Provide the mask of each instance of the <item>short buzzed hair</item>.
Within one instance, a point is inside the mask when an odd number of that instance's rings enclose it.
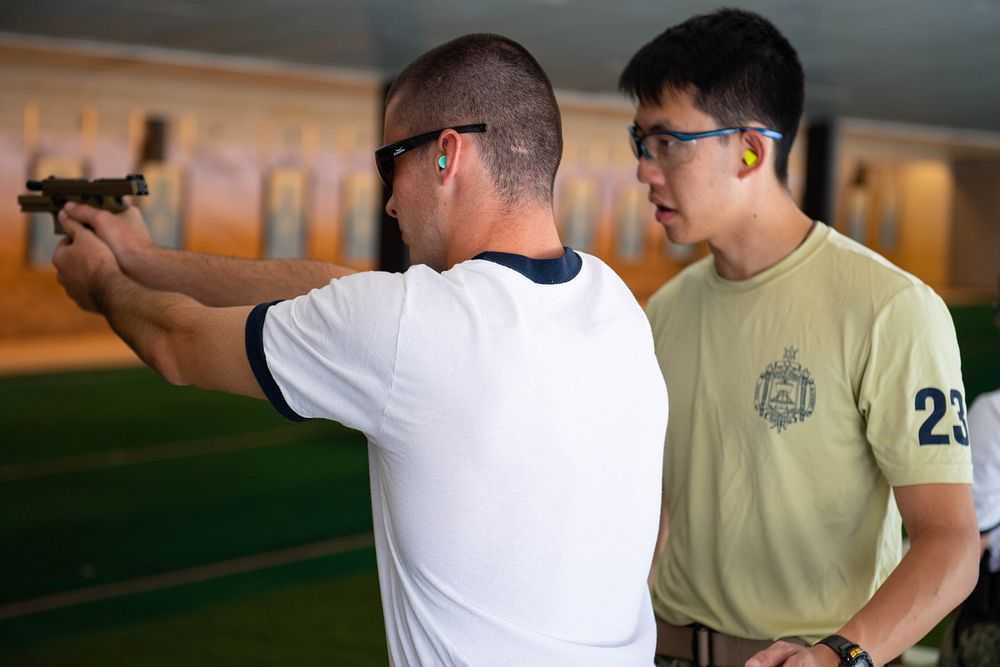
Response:
[[[473,135],[479,143],[485,165],[503,202],[509,206],[526,200],[551,205],[555,175],[561,158],[563,145],[560,113],[550,81],[538,63],[523,46],[507,38],[493,34],[470,34],[445,43],[423,54],[404,69],[387,92],[386,104],[398,96],[393,118],[413,134],[466,124],[486,123],[487,133]]]
[[[622,91],[643,104],[659,106],[664,89],[676,92],[691,91],[696,107],[711,116],[723,126],[741,126],[751,121],[758,121],[783,134],[776,147],[775,173],[781,183],[787,183],[788,160],[802,114],[804,101],[804,73],[797,53],[785,36],[767,19],[755,13],[737,9],[722,9],[712,13],[696,16],[666,30],[636,53],[623,71],[619,83]],[[683,128],[687,131],[698,131],[703,128]]]

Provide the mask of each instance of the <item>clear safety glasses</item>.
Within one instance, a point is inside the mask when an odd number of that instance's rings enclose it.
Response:
[[[759,133],[766,137],[777,140],[782,138],[784,134],[770,129],[758,127],[735,127],[695,133],[687,133],[665,130],[643,133],[637,125],[633,124],[629,129],[630,143],[634,155],[639,159],[655,160],[665,169],[677,166],[691,159],[694,153],[698,139],[752,131]]]

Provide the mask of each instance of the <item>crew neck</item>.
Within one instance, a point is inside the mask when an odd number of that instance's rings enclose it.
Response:
[[[707,274],[707,281],[710,286],[720,290],[732,292],[740,292],[749,290],[777,279],[793,270],[817,250],[829,236],[831,230],[829,226],[819,221],[815,221],[812,228],[807,236],[800,245],[776,264],[749,278],[741,280],[731,280],[721,277],[716,270],[714,259],[711,255],[706,259],[709,263]]]
[[[566,283],[576,277],[582,268],[582,258],[571,248],[565,247],[562,257],[546,259],[537,259],[518,254],[492,251],[487,251],[476,255],[471,259],[489,261],[509,268],[521,274],[536,284],[545,284],[549,285]]]

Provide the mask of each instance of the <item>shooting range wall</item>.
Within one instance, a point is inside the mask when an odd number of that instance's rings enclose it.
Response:
[[[72,177],[120,177],[136,171],[146,174],[152,194],[140,202],[156,239],[163,245],[243,257],[308,257],[365,269],[375,267],[381,189],[370,157],[381,137],[379,105],[383,83],[376,75],[245,60],[56,41],[5,40],[0,47],[0,202],[0,271],[6,289],[0,293],[0,346],[18,340],[86,335],[112,336],[102,318],[80,312],[63,294],[48,259],[56,242],[49,217],[20,214],[15,203],[26,179],[52,175]],[[886,141],[882,127],[847,122],[837,127],[835,224],[948,295],[983,294],[992,289],[1000,265],[980,248],[984,232],[996,247],[1000,234],[995,216],[986,215],[1000,169],[1000,137],[936,134],[931,141],[919,131],[895,126]],[[565,244],[601,257],[621,274],[641,302],[666,280],[706,253],[708,248],[671,245],[653,218],[645,187],[635,182],[635,160],[627,145],[625,129],[632,120],[632,105],[616,97],[560,92],[566,150],[556,184],[555,213]],[[804,139],[800,139],[791,160],[789,188],[801,200],[805,170]],[[971,267],[962,257],[978,257]]]

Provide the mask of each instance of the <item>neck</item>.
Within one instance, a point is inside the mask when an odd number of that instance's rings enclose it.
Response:
[[[727,231],[708,241],[714,258],[717,274],[728,280],[746,280],[777,264],[802,244],[812,230],[814,222],[798,208],[787,191],[781,186],[779,192],[774,191],[764,194],[750,204],[737,220],[727,227]]]
[[[536,259],[545,259],[561,257],[564,251],[557,230],[551,206],[546,204],[520,205],[512,207],[498,205],[482,206],[457,217],[450,229],[454,230],[447,255],[447,265],[450,267],[486,251],[502,252],[522,255]]]

